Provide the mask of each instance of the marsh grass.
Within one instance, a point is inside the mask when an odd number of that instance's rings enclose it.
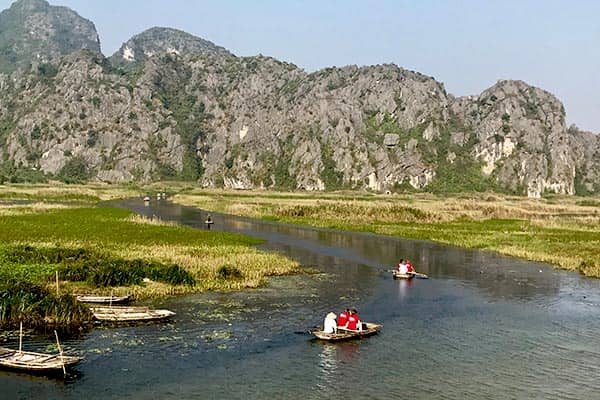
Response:
[[[533,199],[489,193],[456,195],[449,197],[440,197],[429,194],[379,196],[367,194],[359,196],[350,193],[285,194],[266,192],[237,192],[194,190],[175,196],[173,200],[181,204],[195,206],[212,211],[217,211],[290,223],[337,229],[370,232],[422,240],[431,240],[467,248],[484,249],[535,261],[546,262],[568,270],[578,271],[587,276],[600,278],[600,200],[565,196],[553,196],[541,199]]]
[[[75,301],[74,297],[69,294],[56,294],[51,291],[42,283],[34,280],[26,279],[20,274],[12,274],[8,271],[2,270],[0,274],[0,294],[0,329],[15,328],[21,321],[30,328],[50,327],[59,327],[63,329],[75,329],[87,323],[91,318],[89,310],[86,306]]]
[[[79,206],[75,208],[58,209],[48,208],[43,212],[0,216],[0,278],[4,282],[12,282],[17,290],[9,290],[10,285],[1,286],[0,326],[13,326],[24,317],[33,326],[44,324],[72,324],[89,320],[89,314],[78,305],[68,303],[71,293],[132,294],[137,298],[144,298],[197,292],[207,290],[230,290],[258,287],[270,276],[299,272],[298,264],[280,255],[261,252],[250,246],[260,243],[259,240],[231,233],[203,231],[147,218],[135,217],[128,211],[110,208]],[[59,294],[56,296],[54,278],[58,270],[60,279]],[[226,265],[231,273],[221,274],[218,269]]]
[[[65,203],[70,205],[83,204],[91,205],[95,204],[99,201],[103,201],[121,198],[136,197],[143,197],[149,189],[139,187],[132,185],[113,185],[97,183],[95,184],[67,184],[59,182],[53,182],[45,184],[20,184],[0,185],[0,201],[8,201],[23,200],[32,202],[55,203]]]
[[[63,209],[70,207],[70,206],[64,204],[60,204],[56,203],[52,204],[40,202],[36,202],[29,204],[0,204],[0,216],[16,215],[31,214],[40,213],[52,210]]]

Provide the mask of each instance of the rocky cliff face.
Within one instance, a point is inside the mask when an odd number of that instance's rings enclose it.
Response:
[[[0,75],[0,161],[7,176],[24,170],[67,178],[86,178],[113,182],[146,181],[169,178],[196,180],[204,186],[317,190],[352,188],[379,191],[410,190],[433,190],[437,191],[501,189],[536,197],[546,193],[596,193],[600,188],[600,143],[598,136],[565,126],[564,107],[552,94],[518,81],[501,81],[478,96],[454,98],[435,79],[391,65],[329,68],[309,74],[291,64],[266,57],[238,57],[211,43],[176,30],[154,28],[131,39],[109,60],[94,52],[78,51],[43,65]]]
[[[227,50],[212,43],[179,30],[168,28],[153,27],[133,37],[121,46],[121,47],[111,58],[112,64],[127,66],[136,65],[154,56],[158,56],[167,54],[172,55],[199,55],[216,53],[226,55],[231,55]]]
[[[55,74],[47,77],[36,70],[24,75],[13,74],[13,80],[2,81],[0,85],[8,95],[0,101],[3,119],[4,137],[0,137],[5,161],[16,167],[39,170],[49,174],[59,174],[65,166],[69,167],[74,161],[91,178],[115,182],[153,179],[161,168],[180,170],[182,165],[181,138],[172,131],[170,115],[158,107],[153,107],[154,101],[150,93],[131,87],[127,78],[113,74],[110,65],[99,55],[87,51],[66,56],[57,66]]]
[[[545,191],[564,194],[575,194],[574,186],[576,169],[576,161],[572,146],[573,137],[567,131],[565,124],[565,114],[563,105],[551,94],[540,89],[532,87],[520,81],[501,81],[476,97],[457,98],[452,104],[452,108],[472,131],[477,140],[473,155],[484,163],[482,170],[485,175],[491,176],[503,186],[518,192],[525,191],[529,196],[538,197]]]
[[[69,54],[77,50],[86,49],[100,53],[100,45],[97,33],[93,23],[81,17],[76,13],[68,8],[51,6],[44,0],[18,0],[10,8],[0,13],[0,72],[9,72],[21,67],[28,67],[30,63],[43,63],[48,62],[62,55]]]

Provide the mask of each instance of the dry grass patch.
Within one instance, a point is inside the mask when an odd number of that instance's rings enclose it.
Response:
[[[127,221],[132,222],[138,224],[143,224],[163,226],[175,226],[180,225],[175,222],[169,221],[165,221],[157,217],[149,217],[137,214],[131,214],[127,219]]]
[[[210,290],[233,290],[245,288],[255,288],[265,283],[266,277],[298,273],[300,269],[299,264],[279,254],[262,252],[256,249],[242,246],[230,246],[224,245],[219,247],[209,246],[156,246],[148,247],[144,246],[134,247],[118,253],[120,257],[131,259],[142,258],[150,259],[164,263],[175,263],[191,273],[196,280],[196,286],[178,288],[179,293],[186,293]],[[137,292],[145,297],[161,294],[172,294],[170,293],[162,293],[162,289],[174,290],[163,286],[149,285],[148,288],[136,288]],[[235,268],[240,272],[240,276],[224,279],[219,274],[219,269],[224,266],[230,266]]]
[[[65,204],[50,203],[36,202],[36,203],[24,205],[22,204],[0,204],[0,216],[22,215],[29,214],[41,213],[60,209],[64,209],[73,206],[63,205]]]

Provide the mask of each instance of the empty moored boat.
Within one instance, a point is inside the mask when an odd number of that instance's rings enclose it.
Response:
[[[131,298],[131,295],[121,296],[108,296],[85,294],[77,294],[75,296],[77,301],[86,303],[103,304],[124,304],[129,302]]]
[[[97,320],[115,322],[129,322],[144,321],[161,320],[169,318],[175,315],[175,313],[169,310],[165,310],[157,309],[159,310],[150,309],[147,307],[134,307],[118,306],[116,307],[91,307],[90,309],[93,315]]]
[[[83,358],[72,356],[67,356],[60,353],[56,354],[49,354],[25,351],[14,350],[8,348],[0,347],[0,366],[4,368],[22,370],[36,372],[62,372],[65,368],[80,362]]]
[[[381,329],[382,325],[373,323],[365,323],[367,329],[359,330],[350,330],[339,328],[337,333],[326,333],[320,330],[311,331],[311,334],[315,336],[318,339],[326,341],[339,341],[352,339],[356,339],[373,335],[377,333]]]
[[[55,354],[38,353],[36,352],[22,351],[23,326],[21,322],[20,326],[19,343],[19,349],[15,350],[8,348],[0,347],[0,367],[8,369],[22,370],[34,373],[52,373],[62,371],[66,377],[66,368],[81,361],[83,358],[72,356],[65,356],[59,341],[57,332],[54,331],[59,352]]]

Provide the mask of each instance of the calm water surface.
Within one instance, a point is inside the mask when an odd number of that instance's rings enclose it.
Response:
[[[156,304],[177,311],[176,319],[167,324],[95,329],[84,337],[65,342],[67,349],[85,356],[85,361],[76,368],[77,375],[66,382],[0,371],[0,399],[178,399],[331,398],[345,395],[376,399],[600,399],[600,281],[484,252],[462,250],[424,242],[289,226],[213,214],[214,229],[238,232],[266,239],[261,248],[281,252],[309,267],[317,267],[323,274],[276,278],[265,288],[239,293],[213,293],[169,299]],[[321,323],[326,312],[339,310],[347,305],[356,306],[364,320],[384,323],[380,334],[366,340],[335,344],[315,342],[304,332]],[[146,208],[138,199],[119,204],[132,210],[204,229],[205,212],[155,200]],[[430,280],[394,281],[386,271],[400,258],[411,258],[418,271],[430,274]],[[40,350],[52,343],[26,343],[25,348]]]

